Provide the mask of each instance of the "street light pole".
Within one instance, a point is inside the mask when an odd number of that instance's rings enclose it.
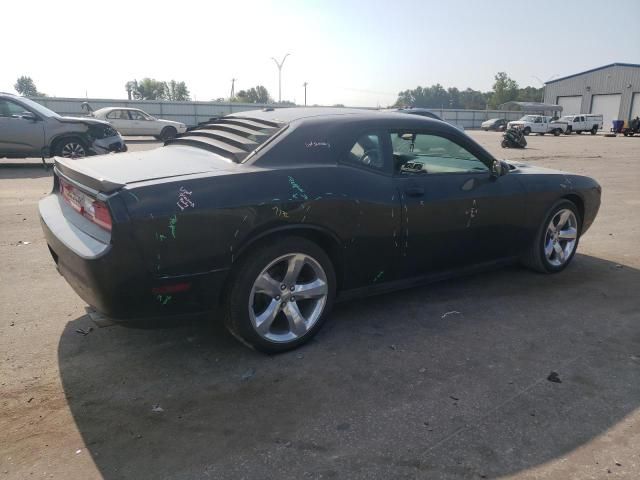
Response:
[[[303,84],[304,90],[304,104],[306,107],[307,103],[307,88],[308,82],[305,81]]]
[[[281,75],[282,67],[286,59],[290,54],[288,52],[283,58],[281,62],[278,62],[276,58],[275,57],[271,57],[274,62],[275,62],[278,68],[279,74],[279,103],[281,103]]]

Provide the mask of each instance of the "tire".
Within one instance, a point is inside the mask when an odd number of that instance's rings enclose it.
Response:
[[[590,134],[592,135],[596,135],[597,133],[597,127],[595,126],[590,130]]]
[[[524,128],[523,133],[526,137],[527,136],[531,133],[531,129],[530,127],[525,127],[527,128]]]
[[[304,238],[292,236],[278,239],[258,246],[236,265],[232,274],[226,308],[225,323],[229,331],[242,342],[250,347],[265,353],[278,353],[294,349],[307,342],[317,333],[331,309],[335,295],[336,280],[333,265],[326,253],[316,244]],[[296,294],[303,295],[299,286],[317,284],[313,289],[313,297],[302,300]],[[301,262],[302,266],[297,274],[287,280],[287,270]],[[294,284],[299,288],[292,290]],[[266,318],[259,323],[266,313]],[[308,294],[312,291],[307,287]]]
[[[560,129],[556,129],[553,131],[553,135],[555,136],[559,136],[562,132]]]
[[[54,155],[55,155],[67,158],[82,158],[88,155],[88,150],[84,141],[76,137],[66,137],[57,141],[53,149]]]
[[[502,148],[507,148],[508,144],[506,140],[502,140],[501,145]]]
[[[582,222],[579,212],[575,204],[568,200],[564,199],[555,203],[551,208],[541,224],[532,243],[522,259],[522,263],[530,269],[543,273],[557,273],[565,269],[571,262],[577,249],[580,237]],[[565,214],[567,217],[560,231],[551,229],[551,222],[555,222],[554,228],[560,222]],[[558,246],[562,253],[558,253]],[[566,238],[563,240],[563,233]]]
[[[566,136],[567,135],[571,135],[572,131],[572,127],[570,126],[568,126],[566,131],[564,132]]]
[[[582,132],[581,130],[577,130],[576,132],[579,136],[580,134],[581,136]]]
[[[177,135],[177,131],[174,127],[170,126],[166,127],[164,127],[162,131],[161,130],[160,139],[164,141],[165,141],[169,140],[173,138]]]

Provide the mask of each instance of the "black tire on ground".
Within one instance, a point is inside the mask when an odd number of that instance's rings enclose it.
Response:
[[[581,130],[577,130],[576,132],[578,135],[582,134],[582,131]]]
[[[54,155],[69,158],[81,158],[88,155],[87,145],[84,141],[77,137],[65,137],[56,141],[56,142],[52,150]]]
[[[164,127],[162,131],[161,130],[160,138],[165,141],[173,138],[177,135],[177,131],[174,127],[170,126],[166,126],[168,127]]]
[[[555,203],[549,210],[543,221],[539,227],[535,237],[527,252],[523,255],[521,262],[527,267],[535,271],[543,273],[557,273],[565,269],[571,262],[577,250],[581,233],[582,219],[576,205],[568,199],[562,199]],[[551,265],[544,254],[544,245],[548,224],[555,215],[560,209],[570,209],[574,214],[577,220],[577,234],[575,247],[569,258],[560,266]]]
[[[527,136],[531,133],[531,131],[530,127],[525,127],[527,128],[524,128],[523,133],[526,137]]]
[[[553,132],[554,136],[558,136],[562,133],[561,129],[555,129]]]
[[[325,251],[312,241],[301,237],[291,236],[285,238],[280,237],[273,241],[266,241],[252,250],[246,257],[240,259],[234,268],[231,276],[225,309],[225,324],[228,330],[243,343],[257,350],[267,353],[280,353],[296,348],[310,340],[319,330],[331,310],[335,295],[336,285],[334,268],[331,261]],[[252,324],[249,313],[249,300],[254,283],[263,270],[273,261],[284,255],[293,253],[303,254],[316,260],[323,270],[327,280],[328,291],[325,304],[320,316],[314,325],[302,336],[294,340],[284,342],[277,342],[271,341],[258,334]]]
[[[590,134],[592,135],[596,135],[597,133],[597,127],[595,126],[591,129]]]
[[[565,135],[571,135],[572,131],[572,127],[570,126],[568,126],[565,132],[564,131]]]
[[[501,147],[503,148],[507,148],[508,145],[506,140],[503,139],[501,143]]]

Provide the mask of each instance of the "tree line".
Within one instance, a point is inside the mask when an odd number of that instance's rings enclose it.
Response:
[[[529,86],[520,88],[517,82],[509,77],[505,72],[498,72],[495,76],[492,91],[483,92],[469,88],[463,90],[453,87],[446,89],[441,84],[436,84],[429,87],[419,87],[399,92],[397,101],[394,106],[433,108],[465,109],[482,110],[487,108],[496,109],[502,104],[511,101],[524,101],[537,102],[542,101],[543,89]]]
[[[542,100],[543,89],[527,86],[522,88],[504,72],[499,72],[495,75],[492,90],[487,93],[469,88],[460,91],[457,87],[444,88],[440,83],[426,87],[418,87],[399,92],[394,107],[415,107],[483,110],[487,108],[496,109],[502,104],[511,101],[527,101],[536,102]],[[189,89],[184,81],[171,80],[167,82],[147,77],[140,80],[126,81],[125,88],[129,100],[156,100],[187,101],[191,100]],[[294,106],[294,102],[284,101],[279,103],[274,101],[266,87],[258,85],[249,89],[241,90],[231,98],[218,98],[214,101],[223,102],[228,101],[241,103],[274,104],[285,106]],[[21,75],[14,86],[17,92],[25,96],[47,96],[38,91],[31,77]]]

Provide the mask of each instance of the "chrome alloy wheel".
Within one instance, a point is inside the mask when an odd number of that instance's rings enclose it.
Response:
[[[84,157],[86,154],[84,147],[80,143],[76,142],[68,142],[62,147],[61,152],[62,156],[66,158],[73,158]]]
[[[263,338],[273,342],[291,342],[305,335],[317,322],[321,316],[327,301],[328,292],[327,277],[320,263],[310,256],[302,253],[291,253],[275,259],[260,273],[254,282],[248,304],[250,319],[254,329]]]
[[[554,215],[549,224],[545,235],[544,246],[544,252],[547,259],[551,265],[556,267],[561,266],[566,263],[573,253],[577,242],[577,220],[575,215],[570,209],[561,209]]]

